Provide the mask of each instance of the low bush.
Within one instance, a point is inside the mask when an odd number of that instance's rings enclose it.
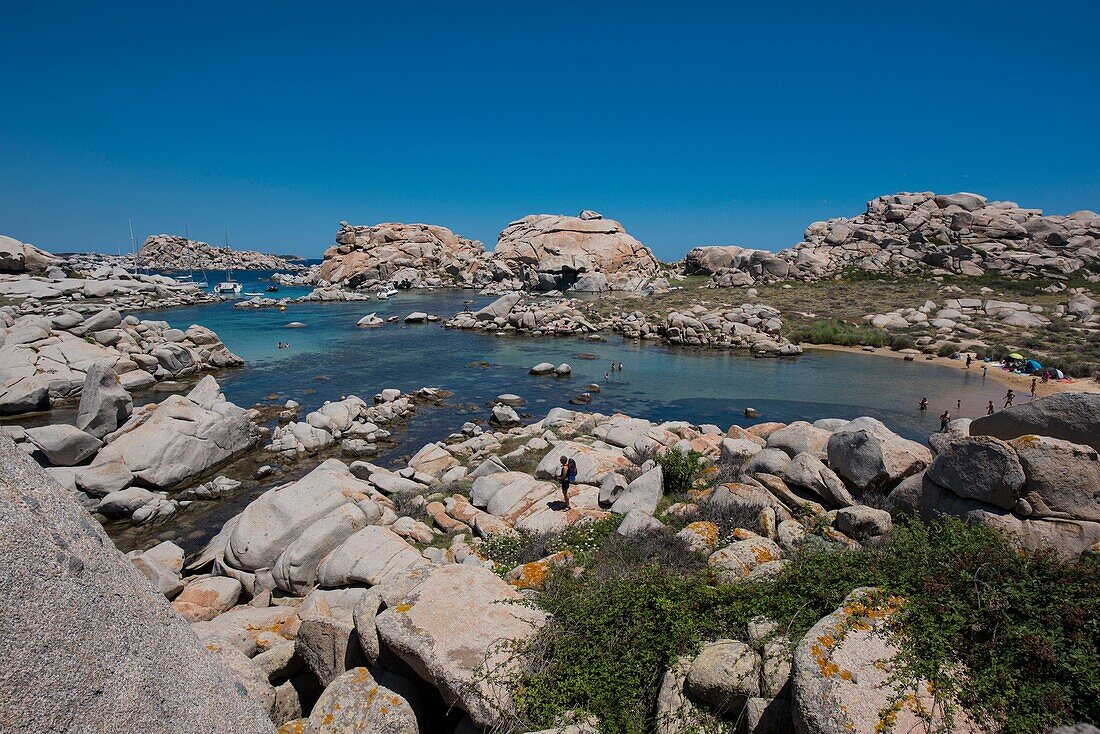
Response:
[[[575,524],[561,531],[549,533],[536,533],[525,530],[518,530],[514,533],[499,533],[489,536],[481,545],[479,550],[486,557],[498,564],[501,571],[505,573],[518,565],[532,562],[561,551],[568,550],[578,557],[578,562],[583,562],[585,556],[599,549],[617,528],[622,519],[619,515],[611,515],[603,519]]]
[[[572,709],[597,716],[602,732],[642,733],[653,730],[656,699],[663,673],[678,656],[691,653],[703,640],[743,636],[748,619],[767,614],[795,641],[859,586],[875,586],[906,600],[890,623],[900,650],[896,672],[900,681],[928,680],[942,700],[956,699],[984,726],[1010,734],[1042,731],[1057,724],[1100,719],[1100,561],[1069,563],[1047,555],[1022,555],[996,531],[947,520],[927,526],[914,522],[899,525],[885,546],[848,552],[804,551],[774,581],[751,584],[719,585],[707,571],[689,563],[668,565],[661,555],[673,553],[666,539],[611,539],[589,559],[604,559],[581,573],[558,572],[550,577],[546,590],[528,601],[553,615],[526,650],[528,665],[512,683],[522,725],[532,730],[550,725]]]
[[[940,346],[936,354],[941,357],[952,357],[960,352],[960,348],[958,344],[947,342]]]
[[[706,468],[701,462],[702,454],[694,450],[685,452],[676,447],[655,455],[655,460],[661,466],[665,492],[672,493],[683,493],[692,488],[697,480],[701,478]]]
[[[895,335],[890,337],[889,348],[894,351],[899,351],[903,349],[912,349],[916,347],[916,342],[911,336],[905,335]]]
[[[881,347],[890,344],[890,337],[884,330],[869,326],[858,325],[838,319],[822,319],[803,323],[796,326],[788,333],[787,338],[794,343],[827,344],[846,346],[870,346]]]

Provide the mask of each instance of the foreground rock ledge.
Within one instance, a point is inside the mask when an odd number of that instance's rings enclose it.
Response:
[[[275,731],[271,721],[209,653],[204,651],[186,623],[116,549],[101,528],[67,493],[5,436],[0,436],[0,602],[6,614],[6,632],[0,636],[0,656],[6,662],[0,673],[0,727],[6,732],[127,732],[248,734]]]

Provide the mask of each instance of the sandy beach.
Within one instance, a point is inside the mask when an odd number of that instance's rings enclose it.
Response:
[[[1037,397],[1065,391],[1100,393],[1100,384],[1096,380],[1084,378],[1073,378],[1062,381],[1054,381],[1044,384],[1040,381],[1037,387]],[[991,365],[987,376],[1016,390],[1019,395],[1029,394],[1032,376],[1009,372]],[[903,360],[908,355],[885,348],[876,348],[872,351],[868,351],[863,348],[833,345],[817,345],[803,344],[803,349],[846,352]],[[965,358],[954,359],[932,355],[913,355],[916,362],[945,366],[965,372]],[[976,359],[969,370],[980,375],[983,363]]]

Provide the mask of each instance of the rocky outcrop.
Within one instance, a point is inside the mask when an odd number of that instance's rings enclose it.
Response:
[[[527,216],[512,222],[501,232],[492,257],[494,264],[501,272],[495,274],[494,280],[518,279],[525,288],[542,291],[575,289],[592,291],[607,290],[638,291],[659,273],[659,262],[650,249],[628,234],[619,222],[603,218],[599,213],[584,211],[575,217],[543,214]]]
[[[678,345],[723,349],[746,349],[758,356],[794,356],[802,353],[802,347],[791,343],[781,335],[782,321],[779,310],[760,304],[746,304],[721,310],[710,310],[700,304],[683,311],[671,311],[665,314],[647,314],[643,311],[613,312],[610,318],[610,329],[632,339],[659,340]]]
[[[924,681],[904,685],[893,680],[899,649],[889,630],[889,621],[905,601],[868,589],[857,589],[846,598],[841,608],[818,622],[797,645],[793,659],[791,706],[795,729],[800,734],[846,734],[860,732],[929,730],[933,731],[976,732],[982,730],[956,709],[951,720],[944,719],[944,702],[937,701],[931,685]]]
[[[342,453],[346,456],[358,458],[378,453],[391,434],[384,426],[409,419],[416,412],[416,400],[436,400],[439,393],[436,389],[425,387],[412,394],[404,394],[395,389],[386,389],[374,396],[374,405],[369,405],[358,396],[350,395],[339,401],[326,402],[321,408],[306,415],[303,421],[296,420],[298,408],[296,402],[280,415],[288,423],[275,428],[265,449],[278,453],[280,461],[291,462],[322,450],[341,440]]]
[[[121,428],[107,437],[107,444],[96,456],[92,466],[116,466],[147,486],[169,489],[215,468],[254,446],[259,441],[259,433],[253,422],[251,413],[225,400],[213,378],[207,375],[187,396],[173,395],[161,403],[142,406]]]
[[[879,197],[868,202],[865,213],[851,218],[836,218],[811,224],[804,233],[804,242],[773,255],[737,248],[697,248],[688,259],[692,271],[721,273],[726,269],[746,274],[756,282],[788,278],[811,280],[831,277],[849,268],[872,272],[949,274],[975,276],[991,273],[1023,280],[1045,274],[1057,277],[1080,272],[1094,282],[1100,282],[1100,215],[1084,210],[1064,216],[1044,215],[1041,210],[1023,208],[1012,202],[987,200],[984,196],[968,193],[938,195],[932,192],[901,193]]]
[[[0,308],[0,413],[12,414],[48,408],[52,400],[79,396],[85,385],[89,371],[111,369],[117,376],[122,388],[129,391],[145,388],[163,379],[183,377],[198,372],[241,365],[244,361],[228,350],[213,331],[194,324],[185,331],[171,328],[167,322],[124,317],[115,309],[95,307],[84,313],[64,308],[51,316],[27,315],[15,317]],[[111,400],[126,402],[119,393]],[[101,374],[96,380],[108,380]]]
[[[61,259],[30,244],[24,243],[8,236],[0,235],[0,273],[7,273],[16,274],[28,272],[42,272],[61,263]]]
[[[444,323],[447,328],[524,333],[534,335],[564,335],[593,333],[599,331],[599,326],[591,322],[578,308],[580,303],[572,299],[525,301],[519,293],[505,295],[476,313],[461,312]]]
[[[724,286],[739,285],[750,285],[758,279],[776,278],[781,279],[786,277],[790,268],[789,263],[774,252],[737,246],[703,246],[691,249],[685,257],[684,271],[688,275],[713,275],[716,283]]]
[[[489,729],[503,723],[514,705],[503,682],[518,660],[512,652],[512,646],[533,636],[546,619],[545,612],[515,603],[523,596],[488,569],[451,563],[418,575],[417,583],[406,592],[393,595],[375,621],[380,640],[424,680],[430,682],[449,704],[456,704],[467,712],[478,727]]]
[[[217,247],[205,242],[167,234],[150,235],[136,254],[135,267],[169,271],[190,270],[298,270],[300,266],[295,259],[248,250],[234,250],[228,247]]]
[[[156,558],[137,559],[205,643],[217,649],[246,690],[288,731],[330,732],[351,730],[452,731],[455,708],[468,716],[458,731],[511,726],[515,693],[509,677],[535,664],[524,644],[537,634],[547,616],[519,601],[559,573],[580,572],[569,549],[514,566],[498,564],[498,541],[518,533],[554,533],[624,513],[616,537],[658,536],[697,556],[717,583],[745,584],[776,577],[802,549],[859,549],[862,543],[880,543],[893,527],[889,512],[860,504],[864,491],[902,498],[916,481],[991,513],[1008,511],[931,483],[928,474],[957,485],[945,466],[921,471],[931,455],[870,418],[721,427],[554,409],[532,424],[482,427],[471,422],[439,442],[427,443],[398,469],[328,460],[298,481],[269,490],[227,524],[188,569],[212,574],[181,578]],[[662,731],[687,731],[689,722],[742,720],[752,733],[873,731],[880,722],[910,724],[930,692],[923,684],[894,689],[895,648],[888,623],[901,601],[863,592],[851,597],[798,645],[792,677],[792,643],[774,620],[748,619],[746,637],[737,625],[691,657],[678,660],[662,686],[656,708]],[[1091,448],[1033,436],[1009,441],[1021,475],[998,474],[1028,506],[1032,523],[1097,512],[1092,478],[1100,464]],[[673,449],[696,454],[706,477],[661,511],[667,477],[653,457]],[[356,421],[361,400],[328,403],[308,421],[338,431]],[[562,456],[576,460],[578,474],[565,503],[556,480]],[[723,528],[699,515],[703,510],[743,517],[751,527]],[[972,495],[992,480],[985,478],[967,486]],[[989,460],[972,471],[996,475]],[[515,396],[501,395],[497,406],[516,403]],[[960,712],[954,722],[965,730],[970,721]],[[936,461],[954,461],[946,449]]]
[[[7,662],[0,676],[0,711],[4,712],[5,730],[16,732],[77,731],[142,731],[181,734],[199,731],[257,734],[275,731],[269,719],[202,646],[160,592],[117,551],[102,529],[72,499],[70,495],[4,437],[0,435],[0,558],[4,558],[0,589],[9,628],[0,638],[0,652]]]
[[[24,314],[54,314],[66,309],[87,311],[105,306],[124,309],[143,309],[166,308],[215,300],[214,295],[201,290],[189,283],[182,283],[166,276],[131,273],[118,266],[100,268],[90,272],[74,271],[72,275],[67,275],[54,265],[46,276],[18,275],[0,275],[0,295],[13,304],[13,312]]]
[[[445,227],[425,224],[384,223],[371,226],[359,226],[341,222],[341,228],[336,237],[336,244],[324,253],[324,260],[318,272],[318,278],[329,283],[365,287],[385,282],[406,283],[414,287],[426,285],[472,285],[487,256],[482,243],[461,237]],[[491,280],[484,277],[480,282]]]
[[[1032,400],[975,420],[970,425],[970,434],[990,436],[1007,440],[1030,434],[1037,434],[1089,446],[1100,452],[1100,394],[1076,392],[1062,392]]]
[[[890,496],[894,514],[916,513],[928,520],[943,514],[960,517],[971,523],[997,528],[1026,550],[1050,549],[1065,557],[1079,557],[1100,541],[1100,456],[1094,447],[1044,435],[1025,433],[1006,441],[990,435],[949,435],[938,444],[939,452],[928,469],[903,481]],[[1022,415],[1060,415],[1080,417],[1096,396],[1077,393],[1060,393],[1057,400]],[[1068,424],[1052,420],[1029,424],[1034,428],[1045,426],[1054,433]],[[994,424],[1005,437],[1018,432],[1017,423]],[[1020,408],[1041,403],[1050,398],[1041,398]]]
[[[109,362],[105,361],[93,364],[88,370],[82,390],[76,418],[76,427],[99,439],[116,430],[130,417],[133,409],[133,402],[129,393],[122,387],[117,375]]]

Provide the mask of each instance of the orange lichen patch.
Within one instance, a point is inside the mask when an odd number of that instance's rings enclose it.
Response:
[[[355,673],[354,682],[359,683],[364,682],[370,678],[367,668],[363,667],[354,668]]]
[[[824,677],[829,678],[841,672],[840,666],[830,659],[826,650],[816,644],[811,647],[811,651],[821,673]]]
[[[684,531],[692,533],[701,539],[709,549],[716,546],[718,541],[719,529],[714,523],[707,521],[698,521],[688,524],[684,529]]]
[[[522,565],[508,574],[508,582],[513,586],[519,589],[542,589],[548,574],[548,564],[541,560]]]
[[[506,578],[509,584],[518,589],[542,589],[552,567],[559,566],[571,561],[573,557],[570,551],[561,551],[545,558],[519,566],[508,574]]]
[[[207,646],[206,644],[206,649],[212,652],[216,652],[220,651],[221,647],[215,644],[208,644]]]
[[[778,559],[768,548],[762,546],[754,545],[751,550],[758,565]]]
[[[1026,448],[1032,448],[1041,444],[1042,440],[1039,436],[1032,434],[1026,434],[1009,441],[1009,444],[1015,446],[1020,446]]]
[[[735,528],[731,533],[731,537],[737,540],[747,540],[759,537],[756,533],[743,528]]]
[[[277,729],[277,734],[301,734],[303,733],[306,720],[302,719],[297,719],[285,723]]]
[[[291,635],[286,632],[285,621],[266,625],[254,625],[250,624],[245,627],[245,631],[252,632],[262,633],[266,632],[287,639],[291,639]]]
[[[698,501],[702,501],[708,499],[713,493],[713,489],[707,489],[693,490],[688,490],[687,495]]]
[[[322,723],[327,726],[331,724],[333,718],[332,714],[326,714],[323,718]]]
[[[395,609],[398,613],[403,613],[407,612],[412,609],[413,605],[408,603],[401,603],[396,606]]]

